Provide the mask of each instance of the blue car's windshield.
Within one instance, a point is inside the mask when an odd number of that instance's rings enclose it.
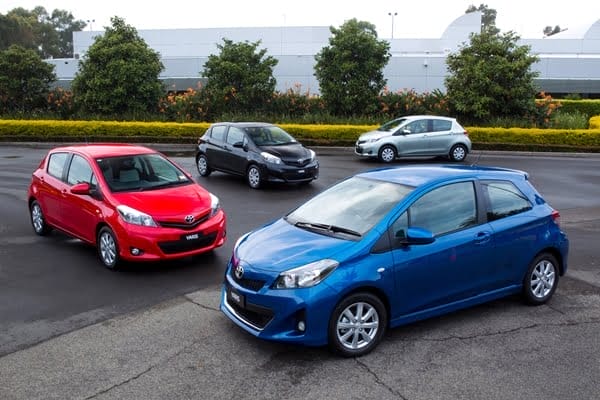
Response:
[[[287,215],[286,221],[301,228],[333,235],[359,238],[371,229],[409,193],[413,190],[413,187],[382,181],[358,177],[352,177],[326,190]]]

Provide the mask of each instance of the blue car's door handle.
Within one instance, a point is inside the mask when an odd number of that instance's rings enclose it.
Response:
[[[476,234],[475,240],[475,244],[483,244],[488,243],[491,239],[492,234],[488,231],[481,231]]]

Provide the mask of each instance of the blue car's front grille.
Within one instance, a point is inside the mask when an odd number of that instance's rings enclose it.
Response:
[[[232,271],[231,275],[232,279],[238,284],[244,288],[250,290],[255,291],[255,292],[259,290],[264,286],[265,282],[264,280],[243,278],[239,279],[238,279]]]

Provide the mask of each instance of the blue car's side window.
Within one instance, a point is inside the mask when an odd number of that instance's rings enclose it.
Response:
[[[523,212],[532,209],[532,204],[512,182],[506,181],[487,181],[481,182],[488,199],[488,205],[487,215],[488,221],[493,221]]]
[[[466,228],[477,224],[477,204],[473,182],[462,182],[446,185],[435,189],[424,195],[415,202],[409,209],[408,214],[410,227],[419,227],[429,230],[437,235]]]

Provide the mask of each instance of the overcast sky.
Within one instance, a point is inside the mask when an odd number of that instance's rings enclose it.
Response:
[[[392,18],[389,14],[398,13],[393,19],[394,38],[439,38],[450,23],[464,13],[470,4],[478,5],[483,1],[441,0],[386,1],[380,0],[343,1],[333,0],[278,0],[207,0],[153,1],[100,0],[96,1],[74,0],[0,0],[0,13],[4,14],[18,6],[29,10],[42,5],[49,13],[56,8],[72,12],[75,18],[90,22],[87,29],[99,30],[110,24],[110,17],[117,15],[139,30],[148,29],[290,26],[340,26],[346,20],[353,18],[370,22],[376,26],[380,38],[391,38]],[[548,25],[567,28],[573,33],[582,31],[600,18],[600,0],[491,0],[483,2],[497,11],[496,25],[503,31],[514,31],[523,38],[540,38],[544,27]]]

